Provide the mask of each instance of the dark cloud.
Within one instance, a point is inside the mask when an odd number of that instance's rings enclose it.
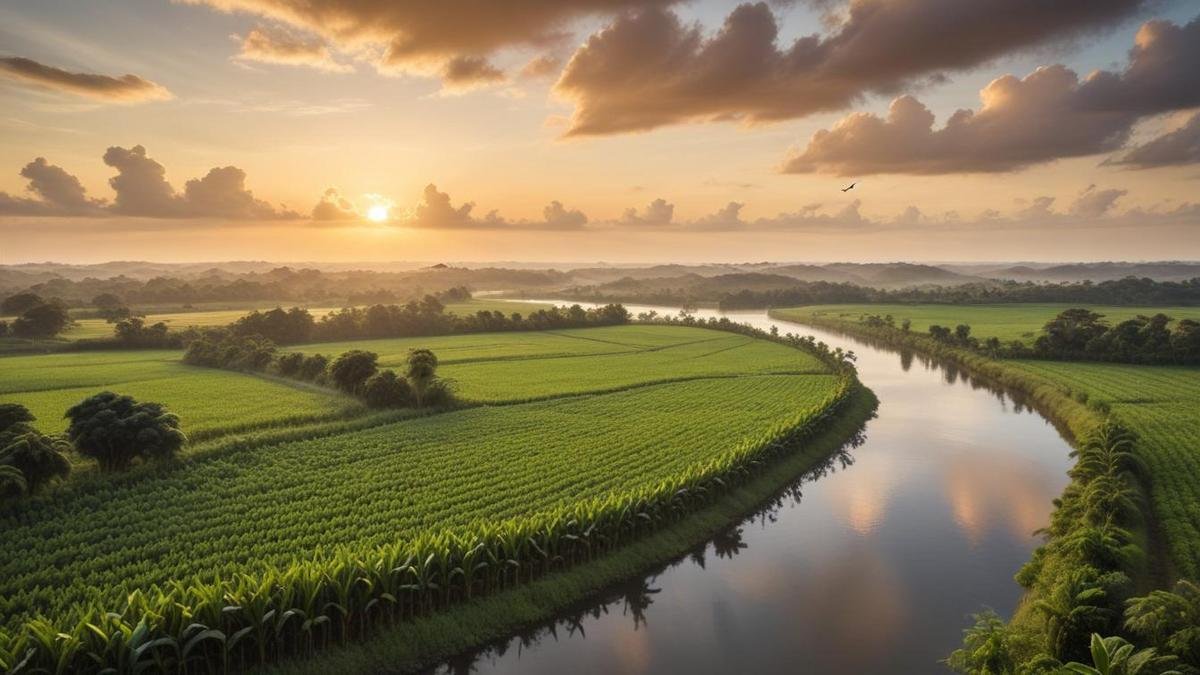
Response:
[[[1121,155],[1105,160],[1105,164],[1128,166],[1132,168],[1149,168],[1195,164],[1200,163],[1200,113],[1195,113],[1179,128],[1165,133],[1143,144],[1131,148]]]
[[[493,65],[485,58],[477,56],[457,56],[448,60],[442,70],[442,80],[452,87],[471,87],[501,81],[505,78],[504,73]]]
[[[1099,71],[1081,80],[1075,72],[1061,65],[1042,67],[1021,80],[1011,75],[997,78],[981,91],[982,105],[978,111],[958,110],[941,129],[934,129],[934,115],[915,98],[905,95],[893,101],[886,118],[864,113],[850,114],[831,129],[816,132],[802,151],[794,152],[782,169],[790,173],[828,172],[846,176],[879,173],[931,174],[1010,171],[1053,160],[1116,151],[1126,143],[1134,125],[1141,117],[1200,105],[1200,19],[1181,27],[1160,21],[1150,22],[1141,27],[1127,68],[1119,73]]]
[[[295,32],[273,27],[258,27],[251,30],[244,38],[240,38],[240,50],[237,59],[273,64],[309,67],[324,71],[344,73],[353,71],[353,67],[336,61],[328,45],[319,37],[302,35]]]
[[[479,2],[475,0],[443,0],[437,3],[387,0],[182,0],[187,3],[206,5],[223,11],[248,13],[280,22],[321,36],[350,52],[369,45],[383,46],[379,64],[386,68],[423,73],[441,71],[454,57],[485,57],[505,48],[518,47],[546,48],[560,45],[575,20],[590,16],[610,16],[629,9],[666,5],[679,0],[523,0],[519,2]]]
[[[871,92],[889,93],[915,81],[974,66],[1000,55],[1112,25],[1146,6],[1146,0],[1098,0],[1090,2],[1048,2],[1036,0],[855,0],[828,36],[806,35],[785,48],[777,47],[778,25],[767,3],[738,6],[715,35],[705,36],[699,25],[685,25],[674,13],[660,7],[622,16],[590,38],[574,54],[557,85],[557,92],[577,105],[568,135],[597,135],[644,130],[681,122],[737,119],[751,123],[796,118],[816,112],[843,109]]]
[[[94,200],[87,197],[85,189],[77,178],[60,167],[49,163],[45,158],[39,157],[22,168],[20,175],[28,180],[27,190],[38,198],[13,196],[0,191],[0,215],[55,216],[78,216],[103,215],[103,200]]]
[[[116,146],[108,148],[103,157],[104,163],[118,171],[117,175],[109,179],[110,186],[117,195],[111,209],[115,213],[123,215],[154,217],[181,217],[184,213],[183,203],[165,177],[165,169],[161,164],[147,156],[145,146],[138,145],[128,149]]]
[[[338,221],[357,220],[360,216],[350,201],[346,199],[334,188],[328,188],[321,199],[312,209],[311,218],[316,221]]]
[[[168,99],[172,97],[169,91],[160,85],[132,74],[126,74],[118,77],[88,73],[76,73],[45,65],[30,59],[19,57],[0,57],[0,74],[14,80],[48,89],[111,102],[132,103]]]

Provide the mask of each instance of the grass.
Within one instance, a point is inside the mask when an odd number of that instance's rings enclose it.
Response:
[[[1006,304],[984,305],[912,304],[849,304],[844,305],[822,305],[772,310],[780,318],[803,323],[808,318],[842,319],[856,323],[860,316],[868,314],[892,315],[897,325],[904,319],[910,319],[914,332],[927,333],[930,325],[936,324],[952,328],[958,324],[966,323],[972,327],[972,335],[982,340],[993,336],[1006,342],[1015,340],[1031,344],[1046,323],[1065,309],[1082,306],[1104,315],[1112,325],[1141,314],[1150,315],[1161,312],[1176,319],[1190,318],[1200,320],[1200,307],[1139,307],[1059,304]]]
[[[184,430],[195,440],[238,430],[342,416],[362,408],[355,400],[332,392],[287,381],[184,365],[181,361],[181,352],[169,350],[72,352],[32,356],[12,356],[0,359],[0,403],[21,403],[37,417],[36,426],[46,434],[66,430],[65,410],[98,391],[108,390],[163,404],[180,416]]]
[[[504,406],[481,406],[354,430],[345,422],[330,422],[346,432],[326,435],[319,423],[283,442],[236,442],[223,452],[194,453],[178,465],[122,477],[86,476],[15,508],[0,507],[6,546],[0,548],[0,615],[11,628],[39,611],[55,617],[75,603],[96,600],[115,606],[131,591],[199,575],[210,578],[316,556],[340,546],[360,550],[428,533],[546,512],[578,501],[645,490],[781,426],[824,404],[839,381],[812,357],[781,345],[713,331],[665,326],[631,326],[550,333],[533,340],[530,334],[469,335],[418,340],[422,345],[475,356],[445,367],[464,391],[492,400],[559,398]],[[260,378],[187,368],[169,375],[171,353],[125,352],[13,357],[0,361],[5,400],[20,402],[105,383],[121,393],[140,383],[193,398],[159,399],[186,415],[187,409],[228,404],[227,388],[247,383],[278,388],[226,408],[227,424],[290,389]],[[394,340],[393,354],[405,354],[410,341]],[[221,377],[205,382],[188,380],[193,372]],[[140,379],[147,372],[162,374],[160,378]],[[485,358],[491,344],[498,358]]]

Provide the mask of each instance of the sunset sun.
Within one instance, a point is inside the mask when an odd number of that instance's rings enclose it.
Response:
[[[373,222],[383,222],[388,219],[389,211],[389,206],[382,204],[378,204],[370,207],[367,212],[367,219]]]

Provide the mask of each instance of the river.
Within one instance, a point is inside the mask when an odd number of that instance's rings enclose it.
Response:
[[[439,666],[430,672],[540,675],[636,673],[944,673],[940,661],[959,644],[970,615],[987,605],[1007,617],[1017,605],[1022,591],[1012,578],[1039,542],[1032,532],[1048,523],[1052,502],[1066,486],[1070,447],[1051,423],[1007,394],[912,354],[871,346],[849,337],[768,317],[765,311],[727,312],[698,310],[696,317],[723,316],[764,329],[806,334],[856,353],[860,379],[879,396],[879,409],[862,434],[825,468],[798,478],[775,501],[688,556],[584,603],[571,615]],[[632,312],[674,313],[670,308],[625,305]]]

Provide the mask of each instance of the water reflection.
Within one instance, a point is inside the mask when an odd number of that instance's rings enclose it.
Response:
[[[764,312],[732,312],[729,318],[768,330],[814,335],[830,345],[856,351],[860,377],[881,399],[877,415],[854,442],[853,462],[845,451],[783,490],[758,512],[689,553],[625,585],[611,589],[557,620],[435,668],[438,673],[753,673],[937,673],[937,662],[958,644],[968,614],[987,604],[1004,614],[1016,607],[1021,591],[1011,578],[1038,542],[1032,531],[1046,524],[1053,500],[1065,486],[1069,448],[1055,428],[1034,412],[1023,396],[934,359],[838,334],[770,319]],[[636,313],[653,308],[629,306]]]

